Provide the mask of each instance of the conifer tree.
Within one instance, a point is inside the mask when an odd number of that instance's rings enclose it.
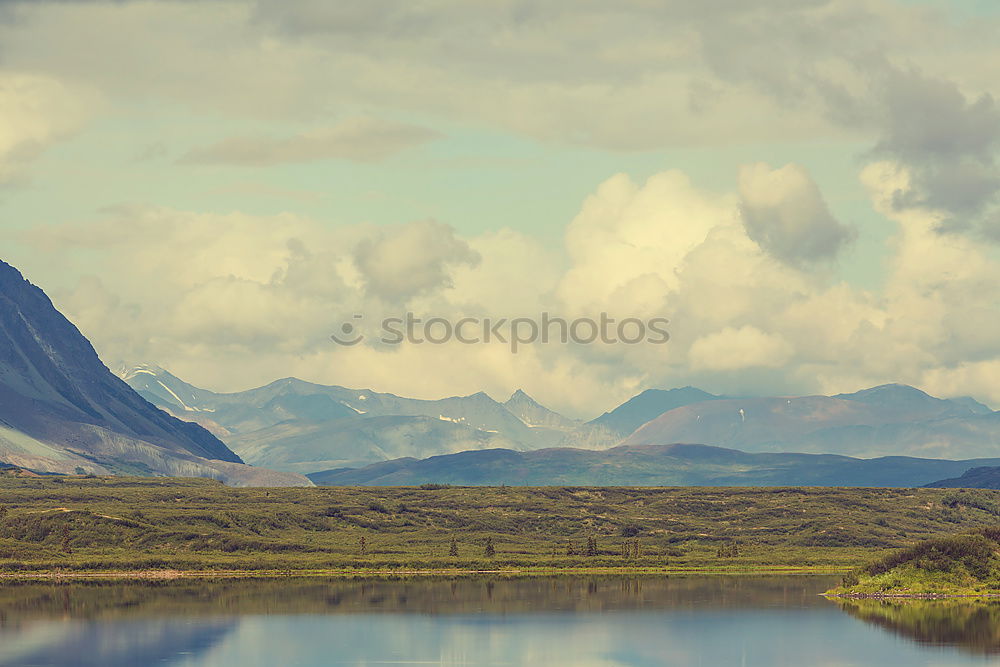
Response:
[[[70,541],[69,526],[63,526],[62,534],[61,549],[64,554],[71,554],[72,550],[70,546]]]

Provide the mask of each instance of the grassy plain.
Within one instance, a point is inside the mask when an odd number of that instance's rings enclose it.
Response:
[[[26,477],[10,473],[0,475],[0,576],[21,577],[57,573],[141,575],[168,570],[216,575],[347,574],[477,571],[558,572],[636,572],[843,571],[921,540],[1000,525],[1000,492],[931,489],[751,488],[565,488],[561,487],[325,488],[240,489],[201,479],[102,477]]]

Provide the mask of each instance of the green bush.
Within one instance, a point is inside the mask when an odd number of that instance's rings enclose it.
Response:
[[[621,536],[627,538],[633,538],[641,534],[643,530],[641,526],[636,523],[631,522],[621,525],[620,532]]]
[[[963,566],[970,574],[982,579],[989,575],[994,554],[1000,545],[981,533],[977,534],[938,538],[924,541],[914,546],[894,553],[867,566],[864,571],[873,576],[885,573],[899,566],[909,563],[923,570],[949,572],[954,571],[956,567]]]

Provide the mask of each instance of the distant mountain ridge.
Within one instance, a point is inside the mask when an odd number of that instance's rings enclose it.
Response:
[[[690,404],[667,412],[640,427],[623,442],[629,445],[669,444],[676,442],[699,442],[751,452],[788,452],[829,453],[865,457],[903,455],[959,459],[1000,455],[1000,414],[970,399],[938,399],[912,387],[893,384],[836,396],[776,397],[721,399]]]
[[[895,457],[864,459],[822,454],[778,453],[748,453],[730,449],[700,445],[673,444],[669,445],[623,446],[601,451],[560,448],[523,452],[499,449],[466,452],[418,460],[410,458],[384,462],[357,469],[328,470],[308,475],[317,485],[409,486],[430,483],[470,486],[484,485],[571,486],[848,486],[914,487],[950,474],[959,474],[972,467],[1000,464],[1000,458],[965,461]]]
[[[23,468],[52,472],[76,472],[163,474],[214,477],[235,484],[310,484],[300,476],[249,468],[221,441],[196,424],[176,419],[151,405],[106,368],[87,339],[52,304],[42,290],[28,282],[15,268],[0,260],[0,460]]]
[[[948,399],[936,398],[912,386],[896,383],[890,383],[851,393],[837,394],[830,398],[860,402],[886,410],[901,410],[911,412],[921,408],[939,416],[965,416],[969,414],[987,414],[993,411],[989,408],[968,396]]]

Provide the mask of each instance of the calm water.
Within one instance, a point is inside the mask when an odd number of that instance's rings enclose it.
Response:
[[[837,604],[816,595],[835,581],[828,577],[684,577],[629,579],[608,578],[386,582],[303,581],[187,582],[153,585],[11,584],[0,586],[0,665],[239,665],[582,665],[958,665],[1000,663],[1000,603]]]

